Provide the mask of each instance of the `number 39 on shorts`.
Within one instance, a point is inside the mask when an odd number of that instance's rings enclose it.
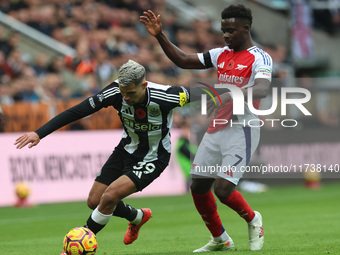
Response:
[[[133,166],[133,169],[137,170],[146,169],[142,171],[144,172],[142,173],[147,174],[152,173],[155,169],[156,168],[154,164],[153,163],[140,161],[140,162],[137,163],[137,165]]]

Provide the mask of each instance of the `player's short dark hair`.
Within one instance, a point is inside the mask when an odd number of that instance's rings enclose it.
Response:
[[[223,10],[221,14],[221,18],[224,19],[235,18],[244,19],[248,21],[250,26],[252,25],[252,13],[250,9],[245,7],[245,6],[240,4],[238,5],[231,5],[227,7]]]

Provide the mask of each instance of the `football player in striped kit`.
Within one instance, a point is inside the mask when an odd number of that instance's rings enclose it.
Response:
[[[96,234],[107,224],[112,216],[126,218],[130,223],[124,237],[124,244],[130,244],[137,239],[140,227],[151,218],[152,212],[149,208],[136,209],[124,203],[122,199],[133,193],[141,191],[159,176],[169,163],[171,149],[170,138],[170,129],[172,122],[172,109],[183,106],[189,102],[189,94],[188,89],[181,87],[162,85],[145,80],[146,72],[143,66],[134,61],[130,60],[120,67],[118,74],[118,79],[107,86],[97,94],[92,96],[75,106],[59,114],[35,131],[24,134],[16,140],[15,144],[19,150],[27,145],[31,148],[39,143],[41,139],[58,129],[72,122],[96,112],[105,107],[113,106],[117,111],[124,128],[121,140],[103,167],[95,180],[88,197],[87,204],[93,211],[86,223],[85,227],[89,228]]]
[[[250,111],[245,101],[244,106],[247,110],[244,115],[233,115],[232,94],[223,94],[222,101],[223,105],[218,111],[211,123],[198,149],[191,171],[192,178],[191,191],[196,208],[212,235],[212,239],[204,246],[193,252],[201,252],[232,250],[235,244],[222,225],[217,209],[215,197],[211,191],[214,186],[214,192],[220,201],[236,212],[248,223],[249,243],[250,250],[260,250],[264,242],[262,218],[261,214],[253,210],[241,194],[235,188],[243,174],[241,170],[248,165],[251,156],[257,148],[259,141],[260,128],[247,125],[230,125],[231,121],[245,122],[249,120],[258,120],[257,116]],[[221,30],[226,46],[212,49],[205,53],[187,54],[170,42],[162,31],[162,26],[159,15],[157,16],[150,10],[144,12],[140,19],[150,34],[156,38],[166,55],[178,66],[185,69],[204,69],[214,67],[217,71],[218,83],[236,86],[242,90],[245,99],[247,99],[248,88],[252,88],[254,109],[258,109],[261,98],[265,98],[270,88],[272,68],[272,58],[253,43],[250,33],[252,22],[252,15],[251,10],[242,5],[230,5],[221,12]],[[210,172],[198,170],[211,166],[215,166],[216,162],[223,171]],[[220,125],[216,125],[216,120],[226,120]]]

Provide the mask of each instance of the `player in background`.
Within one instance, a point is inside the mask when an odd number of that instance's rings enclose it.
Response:
[[[129,226],[124,237],[124,244],[130,244],[137,239],[140,227],[151,218],[152,212],[149,208],[136,209],[124,203],[122,199],[135,192],[141,191],[159,176],[169,163],[171,149],[170,138],[170,129],[172,122],[172,112],[173,108],[186,105],[189,101],[189,94],[186,88],[182,87],[160,85],[145,80],[146,73],[144,67],[134,61],[130,60],[120,67],[118,74],[118,79],[107,86],[97,94],[90,97],[79,104],[59,114],[35,131],[24,134],[15,141],[16,148],[21,149],[27,145],[31,148],[39,143],[41,139],[58,129],[72,122],[96,112],[105,107],[113,106],[117,110],[124,128],[121,140],[97,176],[89,193],[87,204],[93,211],[87,221],[85,227],[89,228],[96,234],[107,224],[112,216],[122,217],[129,221]]]
[[[229,123],[232,120],[240,122],[259,117],[246,110],[243,116],[237,116],[233,115],[231,94],[227,93],[223,98],[223,107],[218,110],[215,119],[228,119],[228,124],[214,126],[212,121],[198,149],[191,172],[192,177],[191,192],[195,206],[212,235],[212,239],[204,246],[193,252],[199,252],[229,250],[234,247],[233,241],[226,231],[222,224],[217,210],[216,199],[211,190],[213,186],[215,194],[221,202],[235,211],[248,223],[249,241],[249,250],[260,250],[264,242],[262,219],[261,214],[253,210],[241,194],[235,189],[243,173],[239,170],[248,164],[251,156],[257,148],[259,141],[259,128],[237,125],[230,127]],[[204,69],[213,67],[217,69],[218,82],[230,84],[240,87],[247,100],[247,89],[251,87],[253,94],[253,104],[255,108],[259,107],[260,99],[265,97],[270,89],[272,66],[272,58],[265,52],[253,44],[250,32],[252,21],[252,15],[251,10],[242,5],[230,5],[221,12],[221,32],[227,46],[212,49],[205,53],[187,54],[170,42],[162,31],[162,26],[159,15],[157,16],[150,10],[144,12],[140,19],[150,34],[156,38],[166,55],[178,66],[185,69]],[[233,166],[237,171],[223,171],[210,173],[201,171],[199,167],[210,166],[216,166],[216,162],[223,166]]]

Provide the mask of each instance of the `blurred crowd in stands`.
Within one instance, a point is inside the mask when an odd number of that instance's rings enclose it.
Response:
[[[42,53],[35,56],[20,51],[18,45],[20,41],[20,34],[13,32],[5,37],[3,30],[0,26],[0,59],[1,103],[9,103],[22,100],[50,100],[54,98],[80,97],[95,93],[116,78],[116,72],[119,67],[130,58],[135,60],[146,67],[149,80],[164,84],[188,85],[191,77],[196,74],[201,77],[211,75],[214,71],[203,71],[195,73],[179,69],[165,56],[154,38],[150,36],[138,19],[143,11],[150,9],[162,15],[163,28],[173,42],[188,52],[201,52],[213,47],[223,44],[221,35],[214,33],[209,20],[196,20],[190,28],[181,27],[176,24],[177,15],[166,10],[164,0],[78,1],[80,0],[55,1],[28,0],[26,1],[0,1],[0,9],[12,17],[69,46],[76,50],[76,56],[57,57],[52,60]],[[67,86],[62,74],[64,70],[72,71],[81,82],[79,86]]]
[[[206,17],[201,17],[186,26],[179,25],[177,14],[167,9],[165,0],[43,0],[19,0],[6,1],[0,0],[0,11],[75,49],[77,56],[58,56],[52,59],[44,53],[40,53],[34,56],[20,50],[21,35],[15,30],[5,34],[4,28],[0,26],[0,104],[12,104],[18,101],[43,101],[52,102],[57,99],[65,99],[86,97],[97,92],[116,78],[118,68],[129,59],[133,59],[146,67],[148,80],[158,83],[176,85],[189,85],[192,78],[209,78],[216,77],[216,71],[212,69],[199,71],[183,70],[177,67],[167,58],[154,38],[150,36],[144,27],[139,21],[139,16],[145,11],[149,9],[161,15],[163,30],[175,44],[187,53],[204,52],[212,48],[224,46],[224,41],[220,33],[213,30],[212,22]],[[272,56],[274,63],[274,77],[281,78],[286,75],[279,66],[287,62],[287,51],[284,45],[261,45]],[[188,112],[184,110],[175,125],[183,125]],[[74,84],[68,84],[67,75],[70,71],[78,82]]]

